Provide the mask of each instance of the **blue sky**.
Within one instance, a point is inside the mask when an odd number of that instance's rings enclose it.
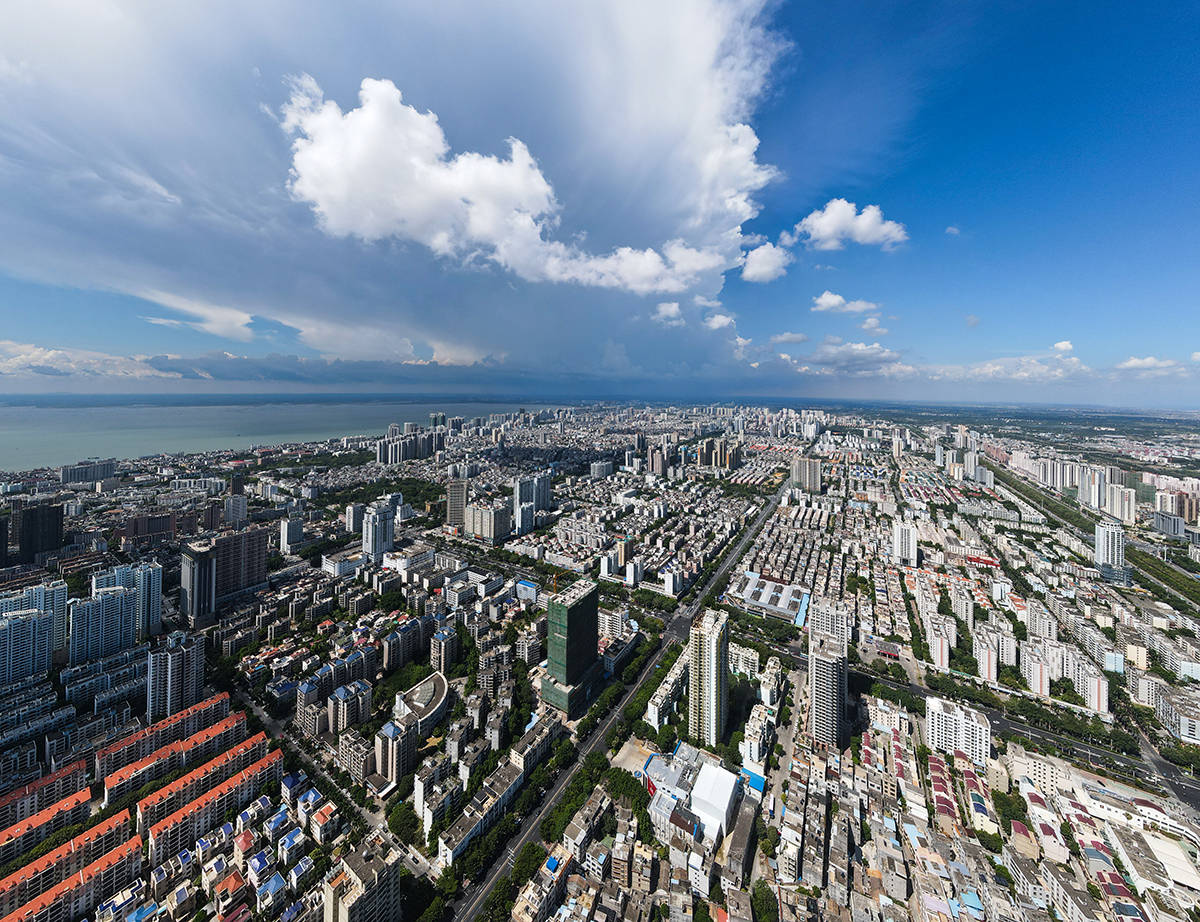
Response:
[[[1200,13],[1193,4],[945,3],[814,4],[703,0],[686,3],[507,4],[217,3],[198,5],[27,3],[0,39],[0,391],[521,391],[542,395],[858,397],[1190,406],[1200,395],[1200,55]]]

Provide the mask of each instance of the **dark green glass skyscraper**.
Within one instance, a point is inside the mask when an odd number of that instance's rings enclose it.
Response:
[[[598,585],[591,580],[580,580],[548,601],[548,672],[561,685],[572,686],[579,684],[597,661],[598,629]]]

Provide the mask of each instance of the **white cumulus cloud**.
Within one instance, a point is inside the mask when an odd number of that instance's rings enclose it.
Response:
[[[852,313],[864,313],[879,310],[879,305],[873,302],[862,300],[855,300],[849,301],[843,296],[827,290],[813,298],[814,306],[810,309],[815,312]]]
[[[748,252],[741,273],[742,278],[747,281],[761,283],[772,281],[786,274],[786,268],[793,258],[790,252],[783,247],[767,242]]]
[[[797,344],[807,342],[809,338],[807,335],[801,332],[789,332],[791,331],[777,334],[771,337],[770,342],[776,344]]]
[[[293,80],[291,96],[282,111],[282,126],[294,136],[290,189],[294,198],[310,205],[326,233],[372,241],[393,237],[422,244],[439,256],[489,260],[531,282],[563,282],[644,293],[684,291],[703,274],[720,269],[729,259],[722,246],[691,246],[679,237],[656,249],[621,246],[603,254],[590,253],[573,244],[551,239],[560,208],[553,189],[524,142],[509,137],[507,158],[467,151],[453,154],[436,115],[405,104],[400,90],[389,80],[363,79],[357,107],[343,112],[336,102],[326,99],[314,78],[305,75]],[[757,211],[747,202],[734,208],[738,225]],[[741,188],[758,188],[770,179],[769,171],[753,180],[743,176]],[[713,203],[701,202],[697,206],[707,215]]]
[[[903,224],[892,220],[885,220],[879,205],[867,205],[860,212],[855,204],[841,198],[833,198],[821,209],[814,210],[796,225],[793,232],[782,236],[784,242],[806,239],[810,247],[820,250],[842,250],[846,241],[867,245],[877,245],[888,251],[908,239],[908,234]]]
[[[654,313],[652,319],[665,326],[672,327],[683,326],[685,322],[678,302],[662,302],[657,305]]]
[[[705,319],[704,324],[709,330],[719,330],[731,326],[734,321],[732,316],[722,313],[715,313]]]
[[[1073,345],[1071,341],[1065,340],[1054,343],[1052,348],[1057,352],[1062,353],[1067,353],[1073,351]]]
[[[880,335],[885,335],[889,333],[889,330],[881,325],[879,318],[876,316],[867,316],[860,325],[861,329],[869,333]]]

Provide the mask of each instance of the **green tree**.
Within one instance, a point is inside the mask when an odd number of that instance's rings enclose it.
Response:
[[[421,826],[420,821],[412,805],[407,802],[402,801],[391,810],[388,815],[388,826],[392,833],[403,842],[409,844],[415,844],[419,839]]]
[[[775,894],[765,880],[759,879],[755,883],[751,893],[751,906],[754,922],[778,922],[779,917],[778,908],[778,901]]]

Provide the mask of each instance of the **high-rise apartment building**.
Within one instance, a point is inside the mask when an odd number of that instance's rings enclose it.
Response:
[[[239,527],[248,519],[248,500],[244,494],[232,494],[224,498],[223,511],[224,522],[233,527]]]
[[[92,483],[113,477],[116,469],[116,462],[112,459],[106,460],[91,460],[78,462],[77,464],[64,466],[59,469],[60,482],[64,484]]]
[[[351,503],[346,506],[345,513],[345,532],[353,534],[359,534],[362,530],[366,507],[364,503]]]
[[[512,515],[507,505],[499,506],[472,504],[467,507],[463,525],[466,534],[476,539],[492,544],[497,544],[512,533]]]
[[[1100,521],[1095,528],[1095,537],[1094,560],[1098,568],[1102,568],[1106,566],[1122,570],[1125,566],[1125,532],[1119,523],[1111,521]]]
[[[267,581],[267,551],[269,530],[264,527],[254,527],[192,542],[184,546],[181,559],[180,608],[192,627],[203,627],[211,624],[220,605],[238,595],[265,585]]]
[[[446,524],[452,526],[463,526],[465,519],[467,500],[467,481],[460,479],[449,481],[447,489]]]
[[[530,477],[515,479],[513,483],[513,504],[514,510],[524,503],[533,503],[535,511],[549,510],[553,504],[552,476],[548,473],[544,472]]]
[[[819,459],[799,457],[793,460],[791,467],[791,477],[794,486],[806,492],[816,494],[821,493],[821,473],[822,465]]]
[[[115,587],[129,588],[136,591],[137,640],[143,640],[147,637],[161,633],[162,587],[162,566],[156,561],[132,565],[119,565],[103,571],[98,571],[92,575],[91,586],[93,596],[101,589]]]
[[[68,624],[68,587],[62,579],[20,589],[0,592],[0,616],[32,610],[50,613],[52,621],[51,640],[53,651],[64,650],[67,644]]]
[[[1111,516],[1126,525],[1134,525],[1136,517],[1136,491],[1132,488],[1125,487],[1119,484],[1109,483],[1106,488],[1105,511]]]
[[[991,742],[990,724],[983,714],[971,708],[935,697],[928,697],[926,701],[926,721],[927,745],[932,749],[952,755],[957,752],[963,752],[976,766],[985,767],[990,756]]]
[[[357,850],[344,856],[337,872],[325,880],[323,885],[324,905],[323,922],[387,922],[404,917],[409,907],[402,906],[402,883],[404,875],[400,852],[388,844],[381,832],[369,837]]]
[[[376,771],[389,782],[396,782],[415,768],[418,740],[418,721],[415,716],[407,715],[397,720],[389,720],[377,733],[375,739],[375,755]]]
[[[918,547],[917,530],[914,524],[897,519],[893,524],[892,545],[892,556],[899,565],[914,567],[918,565]]]
[[[149,652],[147,680],[147,721],[151,723],[173,715],[200,701],[204,677],[204,648],[202,638],[174,631],[163,643]]]
[[[430,642],[430,665],[437,672],[447,675],[453,665],[457,662],[458,650],[458,636],[456,631],[450,628],[443,628],[434,634]]]
[[[810,729],[814,742],[840,752],[848,742],[849,729],[846,713],[847,702],[848,660],[847,646],[843,639],[816,631],[809,631],[809,669]]]
[[[293,554],[304,542],[304,536],[303,519],[297,515],[291,515],[280,521],[280,538],[279,543],[280,553],[286,555]]]
[[[371,563],[381,564],[384,554],[393,549],[394,526],[393,509],[388,502],[375,502],[368,507],[363,518],[362,535],[362,547],[363,553]]]
[[[48,671],[52,663],[53,647],[54,617],[52,612],[36,609],[6,611],[0,615],[0,686],[19,681]]]
[[[1082,505],[1095,510],[1103,509],[1106,498],[1106,474],[1103,468],[1086,467],[1081,469],[1078,490],[1078,501]]]
[[[692,624],[689,642],[689,733],[706,746],[714,746],[723,741],[728,709],[729,659],[728,616],[724,611],[708,609]]]
[[[69,620],[69,661],[72,666],[100,659],[133,647],[137,639],[137,589],[117,586],[98,589],[90,598],[70,600],[68,604]]]

